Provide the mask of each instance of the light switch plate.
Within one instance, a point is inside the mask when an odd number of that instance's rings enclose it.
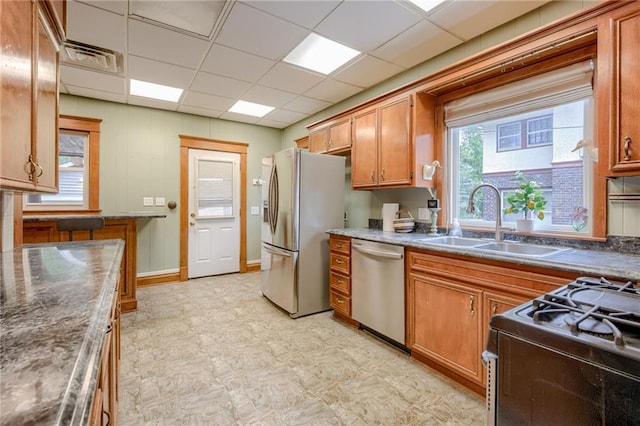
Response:
[[[154,201],[153,197],[143,197],[143,206],[153,206]]]
[[[155,206],[165,206],[165,198],[163,197],[156,197],[155,200]]]
[[[426,208],[419,208],[418,211],[418,220],[429,220],[430,218],[430,213],[428,209]]]
[[[257,206],[252,206],[251,209],[251,215],[258,215],[260,214],[259,207]]]

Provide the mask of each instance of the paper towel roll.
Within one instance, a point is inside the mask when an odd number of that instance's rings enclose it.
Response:
[[[399,203],[383,203],[382,211],[383,227],[383,231],[388,232],[394,232],[393,224],[393,220],[397,211],[399,210]]]

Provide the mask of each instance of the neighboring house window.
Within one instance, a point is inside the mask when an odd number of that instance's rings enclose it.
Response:
[[[536,229],[548,232],[579,233],[590,235],[592,229],[590,225],[577,231],[572,227],[572,219],[580,207],[592,211],[592,187],[594,162],[579,151],[572,151],[580,140],[592,140],[593,109],[592,105],[591,68],[583,63],[468,96],[445,104],[445,121],[447,128],[449,198],[451,207],[449,221],[457,218],[463,226],[495,227],[497,199],[494,192],[483,189],[474,196],[476,213],[466,213],[470,193],[474,186],[482,182],[493,184],[500,190],[502,201],[502,220],[508,227],[524,214],[505,214],[506,197],[517,189],[519,183],[513,180],[515,172],[520,171],[530,180],[536,181],[547,201],[544,212],[544,219],[538,223]],[[575,86],[560,93],[555,85],[560,84],[575,80]],[[532,96],[523,102],[523,92]]]
[[[26,194],[24,211],[93,211],[99,209],[99,130],[100,120],[66,116],[61,116],[59,120],[58,173],[58,194]]]
[[[497,126],[497,151],[499,152],[518,149],[522,149],[553,144],[553,115],[549,115],[525,119],[520,121],[503,124]]]

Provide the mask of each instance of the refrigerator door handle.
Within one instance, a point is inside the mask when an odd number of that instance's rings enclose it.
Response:
[[[356,244],[352,244],[352,247],[356,250],[362,253],[369,254],[377,257],[381,257],[395,259],[402,259],[404,255],[392,252],[375,250],[359,246]]]
[[[271,173],[269,185],[269,224],[272,234],[275,234],[277,224],[278,210],[279,191],[278,184],[278,177],[276,165],[274,163]]]
[[[292,257],[292,253],[287,251],[278,249],[262,244],[263,249],[269,253],[284,257]]]

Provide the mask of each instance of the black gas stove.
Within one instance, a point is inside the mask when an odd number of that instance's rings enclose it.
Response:
[[[500,315],[493,317],[486,351],[483,355],[488,370],[487,397],[490,424],[640,424],[640,346],[640,288],[633,282],[610,281],[604,278],[581,277],[569,284]]]

